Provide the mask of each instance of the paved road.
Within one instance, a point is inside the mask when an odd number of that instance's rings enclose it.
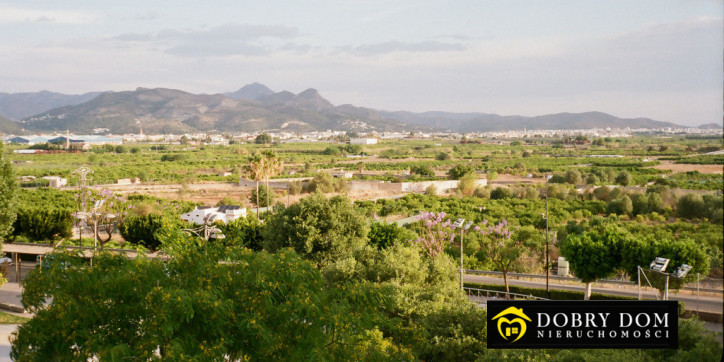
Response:
[[[706,312],[722,313],[724,306],[724,299],[721,297],[708,297],[701,296],[699,299],[699,310]],[[638,289],[626,287],[593,287],[591,292],[623,296],[638,297]],[[503,278],[465,274],[465,282],[489,284],[504,284]],[[670,294],[670,300],[675,300],[685,302],[687,310],[697,310],[697,299],[696,295],[680,294]],[[514,280],[509,279],[509,285],[536,288],[545,288],[545,281],[528,281]],[[550,287],[555,289],[577,291],[584,291],[585,287],[583,284],[579,285],[561,284],[550,281]],[[642,292],[644,299],[656,299],[656,293],[649,291]]]

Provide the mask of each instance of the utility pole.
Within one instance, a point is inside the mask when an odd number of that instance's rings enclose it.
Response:
[[[549,282],[549,220],[548,197],[548,178],[547,173],[545,173],[546,197],[546,247],[545,251],[546,265],[546,294],[548,299],[550,299]]]

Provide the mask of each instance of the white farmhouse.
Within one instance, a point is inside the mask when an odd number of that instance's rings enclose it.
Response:
[[[198,207],[191,211],[180,216],[182,220],[186,221],[193,224],[202,225],[205,223],[210,224],[218,221],[225,223],[232,221],[241,217],[247,217],[247,209],[240,206],[234,205],[222,205],[217,207],[205,206]]]
[[[375,138],[354,138],[350,139],[350,144],[370,145],[379,143],[377,142],[379,141]]]

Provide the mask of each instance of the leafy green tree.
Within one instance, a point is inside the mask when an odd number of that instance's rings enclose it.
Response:
[[[476,174],[470,173],[461,177],[458,185],[458,189],[463,195],[468,196],[472,196],[477,186],[477,182],[478,178]]]
[[[338,147],[334,146],[328,146],[321,154],[335,156],[339,156],[341,155],[341,151]]]
[[[626,215],[630,215],[633,211],[633,204],[631,199],[628,195],[623,195],[622,197],[612,200],[608,205],[606,210],[608,214]]]
[[[580,171],[573,169],[571,169],[566,172],[565,177],[566,183],[572,184],[574,185],[578,185],[582,183],[582,177]]]
[[[355,210],[349,200],[343,196],[338,196],[328,199],[322,194],[317,193],[275,213],[265,221],[263,230],[264,242],[264,249],[269,251],[274,252],[286,247],[292,247],[302,256],[319,263],[323,263],[340,258],[365,245],[370,228],[367,218]]]
[[[26,279],[23,301],[34,317],[19,327],[13,338],[11,356],[17,361],[42,360],[331,360],[413,360],[414,351],[383,335],[378,326],[384,326],[386,317],[376,310],[391,303],[385,291],[373,285],[328,286],[317,269],[288,249],[273,255],[233,249],[207,247],[188,247],[168,260],[129,259],[121,255],[101,254],[90,268],[79,258],[56,253],[47,268],[37,269]],[[193,244],[193,239],[180,242]]]
[[[0,141],[0,242],[4,241],[8,235],[12,233],[13,229],[13,224],[16,218],[17,200],[17,182],[11,165],[4,152],[4,144]]]
[[[380,249],[384,249],[390,247],[395,244],[413,240],[417,237],[414,233],[404,228],[399,227],[396,223],[390,223],[390,224],[379,222],[373,222],[370,227],[370,231],[368,235],[371,245],[373,245]]]
[[[441,152],[436,155],[436,160],[441,161],[449,160],[453,158],[452,157],[448,152]]]
[[[513,196],[513,191],[506,187],[498,187],[496,188],[490,192],[490,199],[496,200],[512,198]]]
[[[471,166],[459,164],[451,168],[447,173],[450,179],[454,180],[458,180],[462,178],[464,176],[475,171],[474,170]]]
[[[434,177],[435,173],[433,169],[428,165],[414,165],[410,167],[410,173],[422,176],[430,177]]]
[[[119,227],[119,231],[126,242],[136,245],[140,245],[152,251],[160,250],[161,242],[156,232],[167,226],[171,223],[161,215],[155,214],[149,214],[144,216],[131,216]]]
[[[482,227],[476,226],[474,230],[479,232],[482,237],[481,249],[499,271],[503,272],[504,281],[506,292],[510,292],[508,283],[507,274],[511,271],[518,270],[521,266],[522,256],[527,253],[528,249],[517,231],[509,229],[507,219],[495,224],[488,225],[488,220],[483,220]]]
[[[629,172],[625,171],[621,171],[615,178],[615,183],[620,185],[627,186],[632,185],[633,183],[633,178],[632,176]]]
[[[649,235],[640,237],[624,238],[620,248],[622,256],[622,267],[633,281],[637,281],[638,267],[648,270],[650,264],[657,256],[670,259],[666,272],[670,273],[683,264],[691,265],[692,269],[684,279],[670,278],[669,288],[673,290],[680,289],[685,283],[695,281],[697,273],[704,275],[708,275],[710,267],[710,259],[700,245],[690,239],[676,239],[668,238],[663,239]],[[659,289],[663,295],[664,285],[664,277],[659,274],[647,272],[646,277],[652,282],[654,287]]]
[[[584,296],[584,300],[589,300],[591,293],[591,284],[599,279],[611,276],[620,268],[622,261],[620,253],[621,240],[626,237],[625,233],[617,229],[609,228],[602,232],[593,231],[570,235],[561,243],[560,252],[570,264],[571,269],[574,275],[582,280],[586,285]]]
[[[703,197],[699,194],[693,193],[689,193],[680,198],[677,203],[677,212],[680,217],[691,219],[698,218],[702,218],[706,216],[706,206],[704,202]]]
[[[268,144],[272,143],[272,138],[269,134],[265,133],[261,133],[263,134],[259,134],[255,139],[255,144]]]
[[[247,217],[241,217],[224,224],[219,222],[216,226],[222,231],[222,234],[226,237],[220,240],[224,245],[231,246],[242,246],[259,252],[263,247],[262,226],[261,222],[253,215],[247,215]]]
[[[32,207],[20,207],[17,213],[17,217],[13,225],[14,231],[14,235],[23,235],[30,238],[35,241],[51,240],[55,237],[60,237],[67,238],[72,236],[73,217],[70,215],[72,210],[52,207],[48,208]]]

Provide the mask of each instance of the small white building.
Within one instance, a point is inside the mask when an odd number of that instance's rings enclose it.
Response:
[[[198,207],[191,211],[180,216],[182,220],[186,221],[193,224],[202,225],[205,223],[211,224],[217,221],[224,223],[243,217],[247,217],[247,209],[240,206],[234,205],[223,205],[216,207],[206,206]]]
[[[351,139],[350,140],[350,144],[368,145],[377,144],[378,140],[375,138],[353,138]]]
[[[353,176],[353,172],[349,171],[334,171],[330,174],[335,178],[352,178]]]

